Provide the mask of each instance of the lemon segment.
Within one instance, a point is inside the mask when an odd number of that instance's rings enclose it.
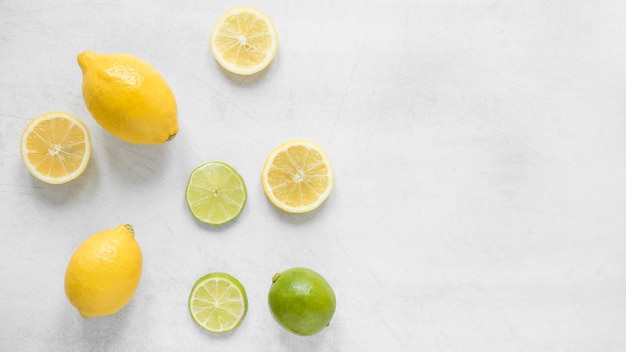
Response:
[[[210,41],[211,50],[218,63],[225,69],[231,72],[242,75],[251,75],[264,69],[271,63],[275,56],[278,48],[278,41],[276,32],[273,22],[266,14],[255,8],[247,6],[241,6],[226,11],[217,20],[213,28]]]
[[[332,165],[325,151],[319,146],[311,141],[301,140],[291,140],[275,148],[266,159],[262,172],[262,187],[268,199],[276,206],[285,211],[293,213],[302,213],[311,211],[319,207],[328,197],[333,189],[334,177]]]
[[[89,163],[92,149],[90,135],[88,130],[84,123],[75,117],[65,112],[52,112],[37,117],[30,122],[22,133],[20,140],[20,150],[22,158],[27,169],[35,178],[50,184],[62,184],[75,179],[83,173]]]
[[[161,144],[173,139],[178,132],[177,107],[174,95],[168,84],[158,71],[148,63],[131,54],[101,54],[90,51],[86,51],[78,55],[77,60],[83,74],[82,94],[87,108],[93,117],[103,128],[116,137],[130,143],[139,144]]]
[[[192,171],[189,178],[186,190],[186,200],[189,208],[192,214],[197,220],[211,225],[218,226],[235,219],[241,212],[246,204],[247,196],[245,184],[242,178],[233,167],[221,162],[210,162],[199,166]]]
[[[65,277],[65,292],[68,299],[73,306],[77,308],[82,317],[87,318],[110,315],[117,312],[129,303],[138,286],[142,270],[142,255],[141,250],[134,237],[134,231],[131,225],[121,225],[116,228],[102,231],[87,238],[74,252],[67,266]]]
[[[242,284],[234,277],[228,274],[216,272],[208,274],[197,280],[192,289],[188,301],[188,305],[189,311],[194,322],[207,331],[214,333],[223,333],[231,331],[240,325],[244,318],[247,312],[247,294]]]

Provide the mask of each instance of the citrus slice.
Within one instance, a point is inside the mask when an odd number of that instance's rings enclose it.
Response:
[[[198,220],[208,224],[217,226],[228,222],[234,219],[240,214],[244,207],[246,202],[247,196],[245,184],[241,176],[230,166],[221,162],[209,162],[195,168],[191,173],[188,182],[186,190],[186,200],[189,208],[193,216]]]
[[[91,155],[91,142],[88,130],[84,123],[75,117],[65,112],[52,112],[37,117],[30,122],[22,133],[20,140],[20,148],[22,159],[27,169],[35,178],[50,184],[62,184],[75,179],[83,173],[87,166]]]
[[[275,57],[278,46],[277,34],[273,23],[268,16],[256,8],[247,6],[241,6],[226,11],[217,20],[213,28],[210,41],[211,50],[218,63],[225,69],[236,74],[249,75],[259,72],[268,66]]]
[[[291,140],[275,148],[266,159],[262,172],[262,187],[269,200],[276,206],[285,211],[293,213],[303,213],[316,209],[327,199],[333,187],[334,179],[332,165],[325,151],[319,146],[311,141],[301,140]]]
[[[216,272],[208,274],[197,280],[192,289],[189,297],[188,304],[189,310],[192,318],[199,326],[208,331],[214,333],[223,333],[231,331],[241,324],[247,312],[247,297],[246,292],[242,284],[234,277],[225,273]]]

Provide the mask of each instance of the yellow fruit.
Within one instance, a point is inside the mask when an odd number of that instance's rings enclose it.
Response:
[[[65,292],[71,304],[76,307],[83,318],[111,315],[119,311],[131,300],[138,286],[142,270],[142,254],[139,246],[134,237],[134,232],[131,225],[121,225],[115,229],[104,230],[89,237],[78,247],[72,256],[66,270],[65,279]]]
[[[278,47],[278,41],[276,31],[273,23],[269,17],[258,9],[247,6],[240,6],[227,11],[220,16],[213,27],[210,41],[212,53],[219,64],[225,69],[236,74],[249,75],[259,72],[268,66],[275,57]]]
[[[178,131],[177,107],[174,95],[164,78],[148,63],[130,54],[100,54],[86,50],[78,56],[78,62],[83,74],[82,94],[87,108],[98,123],[111,134],[127,142],[137,144],[160,144],[173,139]]]
[[[266,159],[262,172],[262,187],[269,200],[276,206],[285,211],[293,213],[302,213],[314,210],[322,204],[329,196],[334,184],[334,179],[332,165],[325,151],[319,146],[311,141],[301,140],[291,140],[275,148]]]
[[[90,135],[84,123],[68,113],[62,112],[52,112],[37,117],[30,122],[23,132],[20,139],[20,149],[22,158],[27,169],[34,177],[44,182],[52,184],[60,184],[68,182],[80,176],[86,168],[89,162],[91,154],[91,144]]]

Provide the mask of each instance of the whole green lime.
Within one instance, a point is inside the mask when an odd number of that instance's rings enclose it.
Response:
[[[275,320],[283,327],[294,334],[307,336],[316,334],[328,326],[336,310],[336,300],[334,292],[329,283],[319,274],[311,269],[295,267],[274,275],[268,297],[269,308]]]

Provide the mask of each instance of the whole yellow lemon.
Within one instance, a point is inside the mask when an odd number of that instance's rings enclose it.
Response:
[[[90,51],[86,51],[78,55],[78,62],[83,74],[82,94],[87,108],[96,121],[105,129],[113,135],[127,142],[138,144],[161,144],[174,138],[178,131],[177,108],[176,101],[172,91],[162,75],[148,63],[131,54],[101,54]]]
[[[119,311],[131,300],[138,286],[142,270],[142,254],[139,246],[134,237],[134,231],[131,225],[126,224],[113,229],[101,231],[87,238],[74,252],[67,267],[65,277],[65,292],[71,304],[78,309],[79,313],[85,318],[110,315]]]

